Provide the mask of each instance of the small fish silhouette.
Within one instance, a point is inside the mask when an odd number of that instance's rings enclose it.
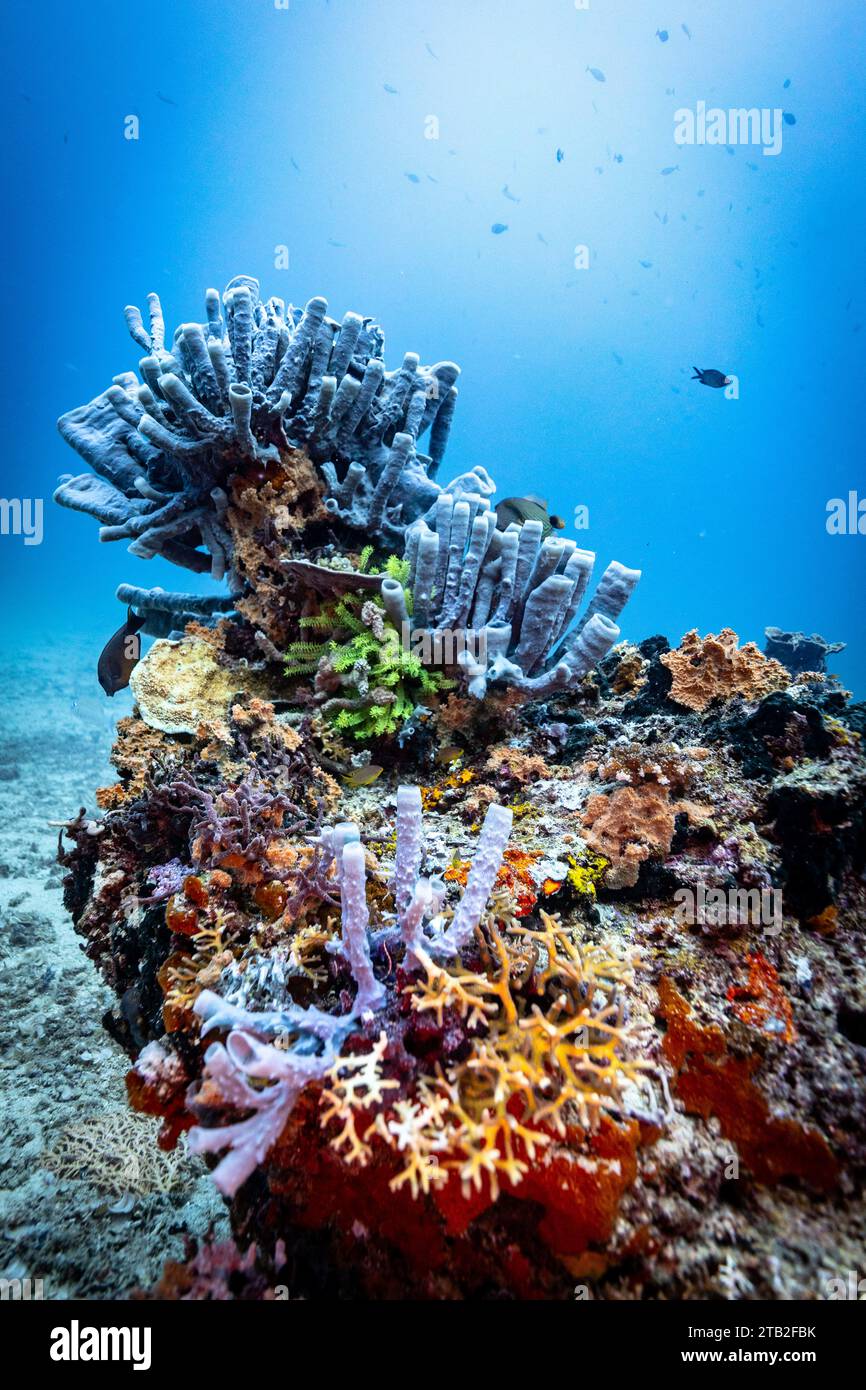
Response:
[[[682,23],[681,28],[684,33],[689,40],[691,40],[692,36],[690,29],[686,23]]]
[[[597,82],[602,83],[606,82],[606,77],[603,71],[597,68],[588,66],[586,70]]]
[[[693,367],[694,375],[691,380],[696,380],[709,387],[719,389],[731,384],[731,378],[718,370],[712,369],[700,369]]]
[[[561,148],[557,148],[556,153],[556,161],[561,164],[564,160],[565,156],[564,152]]]
[[[399,94],[398,90],[392,86],[387,83],[383,85],[383,90],[389,94]]]
[[[792,113],[788,112],[783,112],[783,119],[785,123],[792,126],[796,124],[796,117]]]
[[[496,222],[492,224],[490,231],[495,235],[500,235],[508,230],[508,225],[500,222]]]
[[[679,165],[673,166],[667,166],[661,169],[660,173],[664,176],[667,176],[679,170]]]
[[[503,195],[511,201],[518,204],[521,200],[509,190],[508,186],[507,184],[503,186],[502,191]]]
[[[418,175],[414,173],[410,172],[406,172],[405,177],[411,182],[415,184],[420,184],[420,179]]]
[[[97,668],[97,677],[100,685],[108,696],[112,696],[118,691],[128,687],[132,671],[140,659],[141,647],[139,632],[145,621],[145,617],[136,615],[130,606],[125,622],[111,637],[99,656]]]
[[[669,36],[668,30],[656,30],[656,35],[659,39],[661,43],[667,43]]]

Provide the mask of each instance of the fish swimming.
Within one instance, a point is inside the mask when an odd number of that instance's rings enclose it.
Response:
[[[556,151],[556,159],[559,164],[564,161],[565,156],[564,152],[560,146]]]
[[[100,685],[108,696],[112,696],[119,691],[128,687],[132,671],[140,659],[141,651],[141,640],[138,634],[145,621],[145,617],[137,615],[128,607],[127,618],[123,625],[112,635],[99,656],[97,668],[97,677]]]
[[[500,222],[496,222],[492,224],[490,231],[495,235],[500,235],[508,230],[508,225]]]
[[[370,763],[342,775],[343,783],[351,789],[357,789],[371,785],[376,781],[383,771],[383,767]]]
[[[606,82],[606,78],[604,72],[600,69],[587,66],[586,71],[591,74],[596,81],[602,83]]]
[[[691,380],[697,380],[706,386],[718,389],[731,384],[732,378],[717,370],[713,369],[705,369],[703,370],[693,367],[694,375]]]
[[[448,745],[437,750],[435,757],[435,761],[438,765],[447,766],[461,758],[464,754],[465,750],[461,747],[457,745]]]
[[[667,30],[660,29],[656,31],[656,35],[662,43],[666,43],[668,41],[669,35]]]
[[[497,527],[503,531],[512,523],[519,525],[528,520],[542,521],[543,537],[550,535],[552,530],[563,530],[566,523],[561,517],[549,514],[546,500],[532,494],[519,498],[506,498],[496,506]]]

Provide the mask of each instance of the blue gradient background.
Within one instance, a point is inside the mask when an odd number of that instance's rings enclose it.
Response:
[[[271,0],[151,0],[148,4],[43,0],[2,18],[8,76],[1,92],[5,181],[2,410],[2,495],[46,498],[43,546],[0,537],[4,638],[22,642],[87,638],[97,651],[123,617],[113,595],[118,581],[188,587],[191,577],[98,543],[95,522],[49,503],[58,473],[82,469],[55,431],[56,416],[94,396],[140,355],[126,334],[121,307],[158,289],[170,324],[203,317],[203,290],[244,271],[295,304],[323,292],[337,318],[348,308],[374,315],[385,329],[389,366],[409,349],[462,364],[461,395],[445,472],[482,462],[504,495],[541,491],[564,517],[585,502],[592,522],[580,543],[645,571],[624,619],[628,637],[730,627],[760,641],[765,624],[813,630],[850,645],[832,666],[861,697],[866,693],[866,627],[861,600],[866,537],[826,535],[826,500],[865,487],[862,368],[866,10],[861,0],[592,1],[588,13],[565,0],[300,0],[279,11]],[[676,147],[673,112],[702,100],[724,107],[781,107],[797,116],[776,159],[755,148]],[[739,401],[689,382],[691,363],[737,373]],[[591,247],[591,269],[574,270],[575,244]],[[123,139],[126,115],[140,116],[140,140]],[[290,270],[274,270],[274,246],[289,246]],[[438,116],[441,139],[424,139],[425,117]]]

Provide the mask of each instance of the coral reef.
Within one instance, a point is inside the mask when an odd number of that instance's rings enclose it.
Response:
[[[105,1024],[131,1057],[127,1088],[132,1109],[160,1119],[160,1146],[201,1156],[228,1206],[235,1243],[198,1244],[166,1270],[159,1297],[357,1297],[573,1297],[575,1283],[593,1298],[819,1297],[821,1271],[854,1259],[864,1237],[866,977],[863,962],[866,777],[861,711],[792,634],[778,634],[788,665],[723,632],[625,642],[616,623],[639,574],[613,562],[587,601],[593,556],[530,520],[500,529],[481,468],[442,488],[436,481],[456,397],[454,367],[384,369],[381,331],[353,314],[335,324],[317,299],[302,312],[268,301],[243,277],[208,301],[208,325],[183,325],[167,354],[157,301],[148,331],[130,310],[144,384],[125,379],[60,425],[97,474],[62,484],[60,500],[100,516],[104,536],[228,578],[228,594],[217,598],[120,588],[157,640],[133,672],[134,713],[121,721],[112,760],[118,779],[61,829],[66,903],[91,958],[118,999]],[[455,633],[483,640],[448,649]]]
[[[146,559],[158,554],[179,566],[228,582],[229,596],[204,597],[120,585],[117,596],[145,619],[143,631],[158,638],[180,633],[191,619],[212,623],[220,613],[240,612],[253,627],[259,654],[274,660],[280,643],[291,642],[284,619],[296,609],[298,584],[318,592],[329,567],[309,563],[358,535],[406,560],[402,580],[389,571],[381,579],[381,598],[393,631],[422,632],[441,651],[442,633],[477,631],[481,651],[462,649],[447,660],[480,699],[491,681],[503,681],[538,699],[578,682],[620,637],[616,621],[640,575],[615,561],[607,568],[580,622],[574,626],[596,557],[570,541],[542,540],[542,523],[534,520],[499,531],[489,499],[495,486],[483,468],[475,467],[442,488],[436,481],[456,405],[458,367],[447,361],[425,369],[411,353],[396,372],[384,370],[382,331],[370,320],[348,312],[340,324],[326,316],[326,300],[314,297],[301,312],[276,298],[262,301],[256,280],[240,275],[225,290],[206,294],[206,322],[180,324],[169,349],[159,296],[148,295],[149,329],[136,306],[125,309],[131,337],[144,352],[137,375],[124,372],[100,397],[60,418],[60,432],[94,472],[61,478],[54,500],[99,519],[101,540],[127,540],[130,552]],[[412,709],[383,709],[409,697],[395,692],[365,710],[361,736],[394,731]],[[418,653],[408,653],[413,679],[420,680]],[[429,455],[418,454],[417,444],[429,432]]]

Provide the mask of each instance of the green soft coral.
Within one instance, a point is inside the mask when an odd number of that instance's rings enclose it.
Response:
[[[300,626],[317,634],[330,633],[329,639],[319,642],[298,641],[291,644],[286,653],[285,673],[289,676],[314,674],[324,662],[341,680],[341,699],[353,701],[353,708],[338,707],[335,700],[324,705],[324,715],[334,729],[362,740],[395,734],[423,699],[455,686],[440,672],[427,670],[417,655],[404,649],[398,629],[388,616],[379,595],[358,591],[324,602],[317,613],[300,618]],[[388,557],[383,571],[371,564],[373,549],[367,546],[360,556],[359,573],[384,573],[402,584],[408,613],[412,613],[412,595],[407,586],[409,563],[395,556]]]

